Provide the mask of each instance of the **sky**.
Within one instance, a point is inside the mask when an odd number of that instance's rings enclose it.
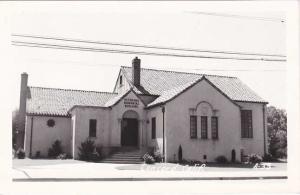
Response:
[[[107,3],[95,2],[84,3],[80,2],[64,3],[43,3],[33,2],[24,4],[14,4],[11,16],[11,33],[70,38],[99,41],[128,43],[209,50],[217,50],[277,54],[286,55],[286,27],[284,22],[256,18],[285,19],[285,13],[272,11],[261,11],[249,12],[247,8],[239,9],[232,7],[233,11],[220,10],[220,3],[215,10],[213,6],[205,6],[197,1],[184,4],[176,2],[168,3],[132,2],[128,3],[122,2]],[[19,99],[20,73],[27,72],[29,76],[28,85],[33,86],[104,91],[112,91],[119,71],[120,66],[131,66],[132,59],[136,56],[140,57],[142,68],[149,68],[191,72],[232,76],[236,76],[270,104],[280,108],[286,108],[286,62],[246,61],[240,60],[218,59],[188,58],[154,56],[127,54],[114,54],[95,52],[22,47],[11,46],[14,64],[12,81],[14,86],[13,95],[14,99],[12,109],[18,107]],[[42,40],[48,43],[72,44],[78,46],[86,46],[116,49],[129,49],[122,47],[97,45],[93,44],[71,43]],[[237,15],[246,17],[225,17],[212,15],[196,14],[203,11],[211,13]],[[37,41],[32,39],[12,37],[11,40],[28,41]],[[147,49],[128,48],[139,51]],[[158,52],[175,52],[162,50]],[[186,52],[179,52],[185,54],[191,54]]]

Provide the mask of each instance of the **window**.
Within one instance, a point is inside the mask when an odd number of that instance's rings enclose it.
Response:
[[[156,119],[154,116],[152,119],[151,125],[152,123],[152,139],[155,139],[156,137]]]
[[[193,139],[197,138],[197,116],[191,115],[190,118],[190,138]]]
[[[119,81],[119,83],[120,87],[123,83],[122,79],[123,81],[122,76],[121,74]]]
[[[212,139],[218,139],[218,117],[213,116],[212,118],[211,116],[211,127]]]
[[[97,120],[95,119],[90,119],[89,124],[89,137],[96,137],[96,132]]]
[[[207,116],[201,116],[201,138],[203,139],[207,139]]]
[[[241,113],[241,132],[242,130],[241,134],[242,138],[252,138],[253,136],[252,118],[252,111],[250,110],[242,110]]]

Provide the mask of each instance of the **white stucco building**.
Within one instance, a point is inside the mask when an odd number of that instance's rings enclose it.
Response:
[[[263,156],[266,151],[266,132],[265,107],[267,103],[237,78],[224,76],[198,74],[141,68],[140,59],[136,58],[132,61],[132,67],[120,67],[119,75],[112,93],[104,92],[50,88],[36,87],[27,86],[28,74],[22,74],[20,106],[20,112],[23,116],[24,130],[24,147],[27,156],[34,157],[38,151],[43,156],[47,156],[48,149],[57,138],[62,142],[63,150],[74,158],[78,159],[78,148],[82,142],[89,138],[95,141],[96,145],[101,145],[105,154],[109,154],[112,149],[119,149],[123,147],[135,147],[141,151],[145,151],[150,148],[154,148],[164,154],[167,161],[176,161],[178,157],[178,149],[181,145],[183,158],[189,160],[212,161],[219,155],[223,155],[229,159],[241,160],[241,154],[255,153]],[[19,138],[19,142],[23,143],[23,139]]]

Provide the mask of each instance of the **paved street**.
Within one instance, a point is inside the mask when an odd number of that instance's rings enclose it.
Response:
[[[47,180],[59,179],[70,180],[90,180],[94,181],[101,180],[151,180],[177,180],[181,178],[184,179],[228,179],[236,177],[241,179],[280,178],[287,176],[286,167],[287,163],[272,163],[271,168],[265,168],[267,169],[260,168],[256,169],[251,167],[218,167],[209,165],[205,167],[201,166],[196,167],[186,166],[168,163],[158,163],[154,165],[138,164],[119,164],[99,163],[95,163],[72,160],[39,160],[23,159],[25,160],[13,159],[13,179],[18,180],[29,179],[33,180],[36,179]]]

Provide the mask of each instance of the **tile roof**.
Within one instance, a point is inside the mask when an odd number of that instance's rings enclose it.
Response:
[[[107,107],[113,106],[114,105],[119,102],[122,98],[128,94],[131,90],[127,90],[123,92],[122,92],[117,95],[113,97],[109,100],[106,102],[104,106]]]
[[[166,94],[166,91],[172,92],[176,91],[177,87],[187,86],[191,83],[196,82],[200,77],[204,76],[214,85],[218,88],[233,101],[240,101],[251,102],[266,103],[266,101],[260,97],[252,90],[247,86],[241,82],[238,78],[225,76],[211,75],[171,71],[150,69],[141,68],[141,76],[140,74],[141,82],[141,86],[143,87],[143,91],[147,91],[149,94],[158,95]],[[132,68],[123,66],[121,68],[126,78],[132,83],[131,78]],[[138,93],[145,93],[135,87],[134,90]]]
[[[29,92],[27,102],[27,113],[29,114],[48,115],[67,116],[69,109],[76,105],[87,106],[96,106],[103,107],[107,101],[117,95],[116,93],[103,92],[89,91],[80,90],[62,89],[52,88],[32,87],[28,87]]]
[[[199,81],[199,79],[194,81],[193,81],[180,86],[178,86],[176,87],[163,92],[159,97],[154,100],[154,101],[147,105],[147,107],[151,107],[157,105],[158,105],[167,101],[173,98],[184,91],[186,89],[194,84]]]

